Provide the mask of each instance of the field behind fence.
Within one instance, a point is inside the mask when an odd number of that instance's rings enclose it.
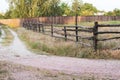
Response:
[[[45,17],[31,18],[17,19],[0,19],[0,23],[3,24],[14,27],[20,27],[23,22],[23,21],[28,20],[32,20],[37,21],[41,23],[50,24],[54,23],[55,24],[68,24],[72,25],[75,24],[75,16],[59,16],[55,17]],[[78,16],[78,23],[83,22],[88,22],[103,21],[119,21],[120,20],[120,16]]]

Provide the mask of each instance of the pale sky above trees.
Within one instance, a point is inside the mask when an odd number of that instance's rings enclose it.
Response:
[[[0,0],[0,12],[6,12],[6,11],[9,7],[8,8],[8,4],[6,0]]]
[[[115,9],[116,8],[120,9],[120,0],[82,0],[85,4],[85,2],[93,4],[93,6],[94,6],[98,9],[100,10],[111,11]],[[70,4],[71,1],[74,1],[72,0],[61,0]]]
[[[85,3],[86,2],[91,3],[98,9],[100,10],[111,11],[116,8],[120,9],[120,0],[81,0]],[[0,12],[5,12],[8,8],[8,3],[7,5],[6,0],[0,0]],[[63,0],[61,0],[70,4],[71,2],[72,1],[74,0]]]

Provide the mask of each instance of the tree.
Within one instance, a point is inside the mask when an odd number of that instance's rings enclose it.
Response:
[[[68,16],[69,16],[71,11],[69,6],[67,5],[69,4],[63,3],[59,6],[61,7],[62,16],[65,16],[63,15]]]
[[[72,14],[74,15],[78,14],[79,16],[81,12],[81,8],[83,4],[82,0],[74,0],[72,4]]]
[[[68,4],[59,2],[62,0],[6,0],[9,2],[9,6],[10,6],[8,11],[6,12],[5,16],[9,18],[24,18],[33,17],[48,16],[64,16],[62,15],[71,16],[75,16],[76,14],[81,15],[94,15],[95,12],[96,14],[97,10],[92,4],[87,3],[83,4],[82,0],[75,0],[73,1],[71,6],[68,6]]]
[[[107,16],[113,16],[115,14],[111,11],[107,12],[104,14]]]
[[[115,8],[113,11],[114,15],[116,16],[120,16],[120,9]]]
[[[4,16],[1,12],[0,14],[0,19],[3,19],[4,17]]]
[[[9,12],[9,17],[14,18],[21,18],[25,16],[27,16],[29,16],[25,14],[27,13],[28,14],[26,10],[25,11],[26,7],[25,9],[26,4],[25,6],[25,0],[8,0],[9,4],[9,11],[6,12],[7,17]],[[26,1],[27,1],[28,0],[26,0]]]
[[[8,1],[10,6],[9,10],[11,10],[8,12],[11,12],[10,15],[12,18],[17,17],[17,18],[30,17],[46,16],[57,15],[61,15],[60,11],[61,9],[59,3],[60,5],[60,0],[6,0]]]
[[[50,16],[57,16],[61,15],[61,10],[59,4],[60,4],[60,0],[48,0],[48,2],[46,2],[45,7],[47,3],[48,6],[45,11],[45,8],[43,6],[44,14],[47,13],[49,17]]]
[[[115,8],[113,11],[109,11],[105,13],[105,15],[110,16],[120,16],[120,9]]]
[[[82,16],[93,15],[99,11],[95,8],[97,7],[95,7],[91,4],[87,3],[83,3],[85,4],[81,7],[81,14]]]

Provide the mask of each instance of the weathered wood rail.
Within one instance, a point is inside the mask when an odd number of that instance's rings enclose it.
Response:
[[[118,31],[108,31],[110,32],[106,31],[101,31],[103,32],[97,31],[100,29],[98,28],[105,27],[110,27],[108,28],[115,27],[120,27],[120,24],[112,25],[106,24],[108,25],[102,24],[98,24],[98,22],[95,22],[95,27],[94,25],[93,32],[94,36],[93,41],[95,51],[97,51],[98,47],[98,42],[100,41],[104,41],[116,39],[120,39],[120,35],[119,37],[115,37],[103,39],[98,39],[98,35],[103,34],[120,34],[120,30]]]
[[[118,31],[113,31],[115,32],[111,31],[99,31],[99,28],[104,27],[120,27],[120,24],[114,25],[108,25],[102,24],[98,24],[98,22],[95,22],[93,27],[89,27],[77,26],[61,26],[63,27],[53,25],[51,24],[45,24],[32,21],[24,21],[23,23],[23,27],[29,30],[32,30],[36,32],[40,32],[44,33],[49,32],[49,36],[50,35],[53,37],[62,38],[66,40],[64,41],[70,40],[80,43],[87,46],[92,46],[96,52],[98,49],[98,42],[101,41],[105,41],[115,39],[120,39],[120,36],[111,38],[99,39],[98,36],[102,34],[120,34],[120,32]],[[81,42],[79,42],[79,39],[86,40],[90,40],[94,43],[92,45],[87,43]],[[85,34],[91,34],[93,35],[88,37],[88,36],[79,35],[80,32],[83,32]],[[73,40],[67,37],[75,37],[75,39]],[[73,34],[70,34],[71,33]]]

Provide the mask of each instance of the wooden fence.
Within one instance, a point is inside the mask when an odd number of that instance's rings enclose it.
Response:
[[[42,17],[30,18],[16,19],[0,19],[0,24],[4,24],[12,27],[20,27],[21,26],[21,22],[22,23],[26,20],[30,20],[39,21],[40,23],[51,24],[51,23],[58,24],[75,24],[75,16],[57,16],[55,17]],[[80,22],[88,22],[103,21],[119,21],[120,20],[120,16],[78,16],[78,22],[80,25]]]
[[[98,49],[98,42],[101,41],[105,41],[115,39],[120,39],[120,36],[111,38],[102,39],[98,39],[98,35],[103,34],[120,34],[120,32],[118,31],[113,31],[115,32],[111,31],[107,32],[104,31],[100,32],[99,29],[101,27],[120,27],[120,23],[119,25],[108,25],[98,24],[98,22],[95,22],[93,27],[89,27],[77,26],[64,26],[60,27],[62,26],[57,26],[49,24],[45,25],[47,24],[37,23],[38,22],[25,21],[27,22],[23,22],[23,27],[29,30],[32,30],[37,32],[41,32],[45,34],[46,32],[50,32],[48,33],[50,36],[50,33],[52,37],[57,37],[65,39],[67,42],[67,40],[71,40],[87,46],[91,46],[93,47],[96,52]],[[89,40],[93,42],[93,44],[91,45],[90,44],[79,41],[79,39],[85,40]],[[80,32],[82,32],[86,34],[93,34],[90,36],[86,36],[88,37],[81,35],[83,34],[79,35]],[[72,38],[75,37],[75,39]],[[71,38],[68,38],[69,37]]]
[[[98,48],[98,42],[101,41],[105,41],[115,39],[120,39],[120,36],[116,37],[108,38],[102,39],[98,39],[98,35],[103,34],[120,34],[120,30],[118,31],[98,31],[100,27],[111,27],[109,28],[114,27],[120,27],[120,24],[115,25],[111,25],[107,24],[107,25],[102,24],[98,24],[98,22],[95,22],[95,25],[93,29],[94,39],[93,37],[94,48],[96,52]]]
[[[31,18],[26,18],[22,20],[32,20],[37,21],[37,20],[42,23],[49,24],[53,24],[51,23],[58,24],[75,24],[75,16],[58,16],[54,17],[45,17]],[[89,22],[102,21],[115,21],[120,20],[120,16],[78,16],[78,21],[77,19],[78,23],[83,22]]]

